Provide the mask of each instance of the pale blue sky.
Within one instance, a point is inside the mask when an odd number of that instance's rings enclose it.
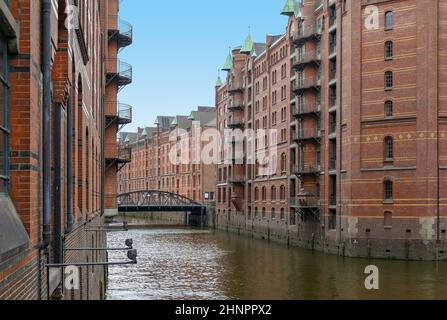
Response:
[[[133,131],[139,126],[152,126],[157,115],[189,115],[190,111],[199,105],[214,105],[214,86],[217,76],[217,71],[223,64],[228,53],[228,47],[241,45],[244,41],[250,25],[254,42],[265,42],[265,34],[279,34],[285,31],[287,17],[279,15],[287,0],[189,0],[122,0],[120,16],[134,25],[134,42],[132,46],[124,49],[120,54],[120,59],[133,65],[133,84],[123,89],[119,97],[120,102],[133,105],[134,111],[133,124],[126,127],[124,131]],[[226,76],[226,72],[221,72],[222,78]]]

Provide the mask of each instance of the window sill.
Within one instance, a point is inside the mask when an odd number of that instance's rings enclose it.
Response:
[[[388,205],[393,205],[394,203],[394,201],[392,200],[385,200],[383,203],[383,204]]]

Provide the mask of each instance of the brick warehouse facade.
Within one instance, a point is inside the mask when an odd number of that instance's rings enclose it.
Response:
[[[0,0],[0,35],[3,91],[1,105],[2,118],[0,128],[2,139],[0,158],[0,299],[100,299],[104,297],[107,273],[107,268],[103,266],[80,267],[80,288],[68,291],[62,286],[64,275],[60,269],[46,269],[45,263],[66,263],[103,262],[107,260],[107,254],[64,250],[76,248],[107,247],[106,233],[96,228],[104,222],[104,164],[107,156],[104,152],[105,128],[109,119],[104,99],[109,72],[105,60],[117,29],[117,0],[86,1],[44,0]]]
[[[277,129],[277,137],[266,137],[267,145],[277,145],[277,170],[268,175],[260,175],[259,164],[227,165],[222,162],[218,167],[217,210],[219,228],[346,256],[433,260],[444,259],[447,239],[446,141],[447,137],[446,113],[442,105],[445,98],[446,41],[442,35],[447,17],[447,7],[442,1],[388,0],[367,1],[305,0],[301,2],[287,0],[282,13],[289,17],[285,34],[267,37],[266,43],[254,43],[249,35],[243,46],[233,49],[223,69],[229,73],[224,84],[219,78],[216,88],[217,124],[221,133],[225,128],[236,129],[258,128]],[[246,139],[245,151],[254,146],[256,152],[262,151],[263,145],[256,139]]]
[[[194,149],[192,124],[197,123],[197,127],[203,130],[216,128],[216,121],[215,108],[209,107],[199,107],[188,116],[180,116],[172,117],[158,116],[154,127],[139,128],[137,133],[121,133],[121,139],[127,147],[131,149],[132,157],[132,162],[124,166],[119,175],[118,184],[118,190],[119,194],[135,192],[146,190],[158,190],[177,194],[203,204],[212,205],[215,200],[216,172],[216,166],[212,164],[196,163],[193,160]],[[178,165],[174,164],[170,161],[170,155],[175,145],[178,141],[169,137],[174,134],[188,142],[186,161]],[[204,147],[206,143],[202,142],[200,147]]]

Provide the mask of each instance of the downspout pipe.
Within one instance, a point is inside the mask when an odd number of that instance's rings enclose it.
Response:
[[[73,161],[73,104],[72,95],[71,93],[68,99],[67,114],[67,121],[66,144],[66,152],[67,158],[66,162],[67,172],[66,202],[67,210],[66,222],[66,226],[65,235],[70,234],[73,230],[74,221],[73,208],[73,167],[72,169]]]
[[[52,50],[51,37],[51,15],[52,5],[51,0],[42,0],[42,37],[41,41],[42,49],[42,63],[43,85],[43,112],[42,119],[43,141],[43,227],[43,238],[39,248],[43,249],[47,248],[51,240],[51,191],[52,193],[51,184],[51,107],[52,103],[51,90],[51,54]]]
[[[54,233],[55,233],[53,249],[54,263],[62,263],[62,204],[61,200],[62,178],[62,174],[61,170],[62,164],[62,160],[61,153],[62,155],[61,140],[61,118],[62,106],[59,102],[55,107],[54,132]]]

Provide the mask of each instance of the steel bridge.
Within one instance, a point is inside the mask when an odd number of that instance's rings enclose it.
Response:
[[[190,199],[174,193],[155,190],[145,190],[122,194],[117,197],[118,201],[118,208],[119,212],[191,212],[192,215],[201,216],[206,216],[206,207],[203,205]]]

